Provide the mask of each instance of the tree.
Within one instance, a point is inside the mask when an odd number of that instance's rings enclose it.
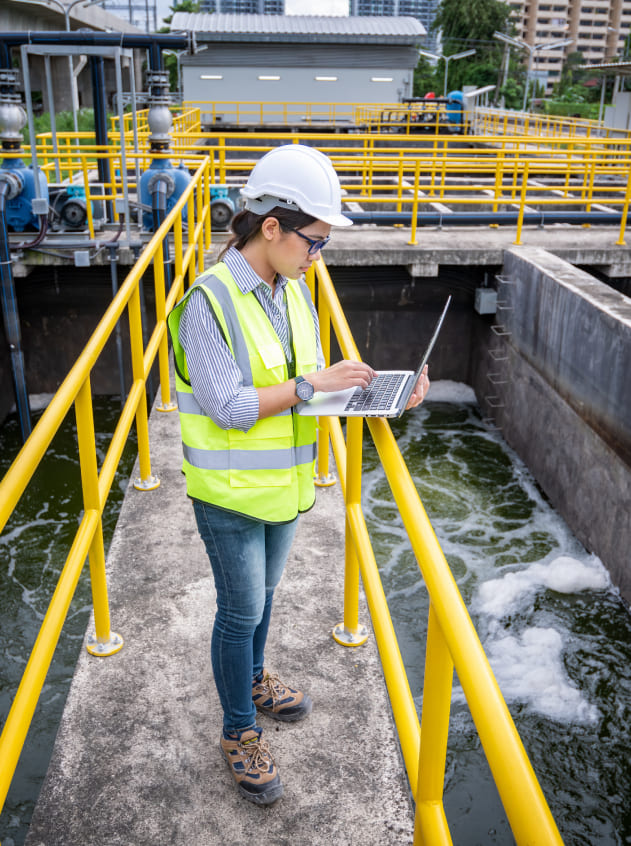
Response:
[[[421,57],[414,72],[413,87],[413,96],[418,97],[424,97],[426,93],[432,91],[436,92],[438,89],[442,94],[442,79],[439,80],[436,73],[436,67],[433,67],[425,57]]]
[[[448,56],[474,47],[477,53],[472,57],[450,63],[449,70],[449,88],[453,90],[469,84],[478,87],[490,84],[497,84],[503,49],[501,43],[492,37],[495,31],[509,32],[510,6],[501,0],[441,0],[431,29],[441,31],[443,55]],[[444,75],[444,63],[440,62],[439,69]]]

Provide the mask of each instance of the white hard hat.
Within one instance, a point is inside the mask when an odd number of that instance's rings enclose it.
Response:
[[[302,212],[330,225],[343,226],[351,225],[352,221],[341,213],[341,191],[338,177],[328,157],[314,148],[298,144],[289,144],[274,148],[259,160],[252,171],[246,185],[240,191],[245,200],[245,209],[264,216],[276,206]]]

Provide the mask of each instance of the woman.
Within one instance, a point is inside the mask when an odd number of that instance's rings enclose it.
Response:
[[[233,220],[234,235],[218,263],[200,277],[168,318],[173,342],[187,490],[192,499],[197,524],[211,562],[218,598],[211,645],[213,674],[223,712],[223,730],[220,745],[242,796],[257,804],[268,805],[284,792],[272,754],[256,720],[257,710],[279,721],[303,720],[313,708],[309,696],[272,675],[264,668],[264,653],[274,590],[280,579],[296,528],[298,514],[314,505],[315,418],[295,415],[292,408],[318,391],[330,392],[354,386],[367,387],[376,374],[368,364],[345,360],[325,369],[320,348],[317,316],[302,277],[328,241],[331,227],[352,224],[342,213],[339,180],[327,156],[311,148],[292,144],[273,149],[258,162],[242,192],[246,206]],[[407,407],[420,404],[430,384],[424,372]]]

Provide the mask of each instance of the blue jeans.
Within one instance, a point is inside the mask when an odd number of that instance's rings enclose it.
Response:
[[[217,606],[211,642],[211,659],[215,682],[224,714],[224,731],[241,731],[256,725],[256,709],[252,701],[252,678],[263,670],[265,645],[269,626],[274,590],[280,580],[296,529],[297,518],[288,524],[265,524],[241,515],[228,512],[196,500],[192,500],[198,528],[212,566],[217,596]]]

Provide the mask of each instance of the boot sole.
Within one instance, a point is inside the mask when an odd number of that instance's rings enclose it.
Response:
[[[235,782],[239,792],[243,797],[254,804],[263,806],[272,804],[282,797],[284,790],[282,783],[280,781],[275,785],[270,786],[267,790],[257,793],[250,792],[240,783],[235,780],[233,767],[220,744],[221,752]]]
[[[264,714],[273,719],[284,722],[292,722],[299,721],[305,718],[311,713],[313,706],[312,700],[308,697],[306,695],[303,701],[304,708],[299,712],[291,714],[280,712],[275,712],[270,709],[266,709],[257,705],[257,709],[260,713]]]

